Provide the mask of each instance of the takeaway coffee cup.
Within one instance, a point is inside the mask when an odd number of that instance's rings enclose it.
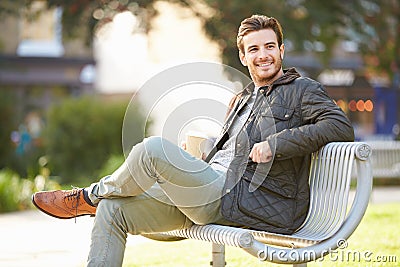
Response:
[[[200,158],[201,160],[203,152],[205,152],[205,150],[207,143],[207,136],[201,133],[197,132],[189,132],[186,136],[186,151],[195,157]]]

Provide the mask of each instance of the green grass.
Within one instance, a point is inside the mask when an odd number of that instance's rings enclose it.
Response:
[[[393,266],[400,266],[400,204],[371,204],[368,209],[366,214],[361,223],[352,236],[348,239],[348,247],[344,250],[339,249],[336,254],[326,256],[323,260],[309,263],[308,266]],[[211,243],[193,240],[188,240],[173,242],[161,242],[150,240],[140,245],[128,247],[125,254],[124,267],[137,267],[141,266],[150,267],[185,267],[208,266],[211,259]],[[289,266],[260,261],[238,248],[230,247],[226,247],[226,258],[227,266]],[[396,262],[377,262],[378,257],[386,257],[387,260],[389,256],[396,256]],[[369,255],[369,260],[361,256],[360,261],[356,258],[353,261],[353,255],[358,255],[358,253]],[[343,256],[344,260],[340,260]]]

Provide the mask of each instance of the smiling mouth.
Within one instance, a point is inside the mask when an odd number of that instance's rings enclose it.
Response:
[[[267,67],[273,64],[271,63],[273,62],[266,62],[268,63],[264,63],[257,65],[260,67]]]

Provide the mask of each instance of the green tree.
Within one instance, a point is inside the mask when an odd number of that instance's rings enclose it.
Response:
[[[387,75],[387,78],[393,81],[393,86],[399,87],[400,63],[400,1],[396,0],[359,0],[357,1],[349,1],[346,5],[347,9],[351,12],[351,16],[346,19],[347,30],[346,33],[356,41],[359,45],[362,53],[366,60],[369,74],[374,75]]]
[[[111,21],[116,14],[125,11],[129,11],[136,15],[141,22],[138,30],[146,32],[150,24],[148,23],[156,14],[153,4],[157,0],[42,0],[46,4],[44,10],[30,9],[32,3],[39,0],[2,0],[0,3],[0,22],[5,15],[22,16],[33,19],[42,11],[55,8],[62,8],[63,38],[84,38],[87,44],[91,44],[94,33],[96,29]],[[83,27],[80,25],[86,25]]]
[[[5,15],[11,15],[16,16],[20,15],[21,11],[21,10],[24,6],[28,6],[31,4],[32,0],[2,0],[0,3],[0,18]]]
[[[199,16],[203,18],[207,34],[221,45],[224,63],[241,69],[241,65],[238,59],[235,41],[232,37],[236,34],[237,27],[242,19],[252,14],[261,13],[275,17],[280,20],[284,29],[286,43],[290,43],[289,48],[299,52],[306,50],[310,50],[318,54],[325,64],[332,56],[333,47],[337,40],[350,40],[357,43],[360,48],[360,53],[364,56],[366,63],[372,74],[385,74],[393,78],[398,77],[400,66],[400,2],[396,0],[356,0],[352,1],[336,0],[331,1],[309,0],[293,0],[287,1],[271,0],[267,1],[261,0],[244,1],[240,0],[203,0],[216,12],[210,17],[197,12]],[[187,6],[192,1],[186,0]]]
[[[313,0],[253,0],[249,1],[237,0],[167,0],[190,8],[203,20],[206,33],[221,46],[223,62],[239,69],[244,70],[238,59],[236,46],[234,38],[238,25],[243,18],[255,13],[261,13],[278,18],[284,26],[287,45],[295,51],[312,50],[321,56],[325,63],[331,56],[332,49],[337,39],[350,40],[358,43],[362,54],[371,70],[394,78],[399,75],[400,59],[400,6],[399,0],[354,0],[350,1],[340,0],[327,1]],[[120,12],[128,10],[134,13],[141,22],[139,30],[147,32],[151,25],[151,20],[156,14],[153,4],[156,0],[45,0],[48,8],[63,7],[63,29],[65,38],[72,37],[81,34],[82,29],[86,30],[85,37],[90,44],[94,32],[97,28],[112,20],[114,15]],[[0,15],[4,13],[15,14],[22,5],[29,5],[33,0],[3,0],[0,5]],[[206,12],[198,6],[199,1],[207,6],[212,12]],[[78,25],[87,25],[79,28]]]
[[[198,13],[204,20],[206,32],[211,38],[219,43],[222,49],[223,62],[238,69],[245,70],[242,66],[238,58],[235,38],[238,26],[243,19],[253,14],[263,14],[277,18],[283,25],[286,42],[290,40],[289,50],[302,51],[308,47],[303,44],[309,44],[308,49],[314,50],[318,50],[317,45],[323,46],[325,53],[322,55],[329,56],[332,47],[339,34],[339,29],[342,25],[340,18],[345,11],[340,1],[326,1],[310,0],[306,1],[296,0],[289,1],[271,0],[267,1],[261,0],[249,1],[233,0],[229,1],[219,0],[204,0],[215,12],[213,16],[208,17]]]

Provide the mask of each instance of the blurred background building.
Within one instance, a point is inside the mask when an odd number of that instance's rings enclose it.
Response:
[[[38,114],[51,104],[61,100],[66,96],[78,96],[84,94],[93,93],[94,76],[95,72],[95,62],[92,55],[92,49],[83,43],[76,40],[67,43],[62,41],[61,31],[62,27],[61,18],[62,10],[58,8],[41,13],[36,19],[14,16],[4,16],[1,21],[0,42],[1,46],[0,57],[0,78],[1,90],[10,90],[16,93],[18,100],[17,115],[21,121],[32,112]],[[44,2],[37,1],[33,4],[32,9],[43,9]]]

